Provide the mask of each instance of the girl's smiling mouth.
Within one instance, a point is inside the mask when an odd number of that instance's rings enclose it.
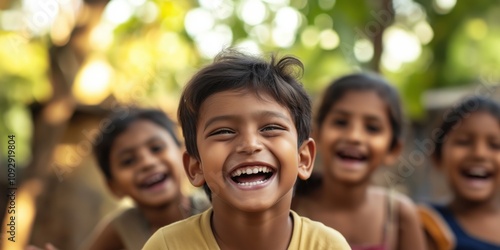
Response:
[[[477,167],[464,168],[460,170],[460,173],[463,178],[469,183],[472,188],[480,188],[487,184],[488,182],[493,181],[493,176],[494,178],[495,173],[494,171],[484,167],[480,166],[475,166]]]
[[[363,152],[360,150],[352,148],[346,148],[344,149],[338,150],[335,154],[336,158],[340,161],[341,165],[344,169],[351,170],[358,170],[364,168],[368,160],[368,156]]]

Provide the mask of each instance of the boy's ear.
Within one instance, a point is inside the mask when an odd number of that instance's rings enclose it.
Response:
[[[312,172],[314,164],[316,153],[316,146],[315,141],[311,138],[307,138],[309,139],[305,140],[299,149],[299,156],[298,177],[303,180],[305,180],[309,178]]]
[[[195,158],[191,156],[185,151],[184,150],[183,157],[183,163],[186,174],[191,184],[197,187],[202,187],[205,182],[203,172],[200,161]]]
[[[112,180],[107,180],[106,183],[108,187],[114,195],[118,198],[123,198],[125,195],[122,191],[120,187],[116,184],[116,182],[111,179]]]
[[[400,140],[398,140],[395,146],[391,149],[390,149],[383,162],[385,166],[390,166],[394,164],[402,152],[403,146],[403,142]]]

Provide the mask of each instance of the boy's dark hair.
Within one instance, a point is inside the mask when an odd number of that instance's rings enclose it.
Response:
[[[110,167],[110,158],[111,148],[115,139],[127,129],[133,122],[141,120],[150,121],[163,128],[171,135],[177,145],[180,146],[181,144],[176,132],[176,124],[163,112],[159,110],[149,109],[141,109],[137,108],[131,110],[125,114],[120,114],[116,113],[111,115],[108,119],[110,119],[109,125],[107,127],[111,131],[102,131],[98,137],[102,138],[100,143],[95,144],[93,150],[99,166],[107,179],[111,181],[112,177]]]
[[[347,75],[333,81],[325,90],[325,91],[315,119],[316,125],[319,128],[325,120],[333,105],[337,102],[347,93],[351,91],[374,91],[380,96],[381,100],[385,101],[387,105],[388,113],[392,131],[392,137],[390,146],[390,150],[394,148],[402,138],[403,130],[403,114],[399,95],[396,89],[387,81],[379,75],[374,73],[357,73],[353,74]]]
[[[466,99],[455,106],[447,110],[447,111],[443,117],[443,120],[439,129],[439,133],[437,133],[434,140],[435,148],[433,156],[435,160],[440,160],[442,156],[442,148],[450,131],[457,127],[461,122],[473,113],[478,112],[487,112],[494,117],[500,122],[500,104],[493,100],[483,96],[475,96]]]
[[[225,50],[215,57],[214,62],[198,71],[187,84],[181,97],[178,112],[178,119],[181,125],[186,147],[188,154],[199,160],[199,154],[196,142],[197,135],[196,130],[198,122],[200,109],[204,101],[211,95],[225,91],[234,91],[247,90],[261,98],[262,93],[270,95],[274,100],[288,109],[294,121],[298,135],[298,146],[309,138],[311,129],[311,100],[298,79],[303,70],[303,64],[296,58],[287,56],[277,61],[276,56],[271,56],[270,63],[258,57],[248,55],[232,50]],[[206,183],[204,188],[210,198],[210,192]]]

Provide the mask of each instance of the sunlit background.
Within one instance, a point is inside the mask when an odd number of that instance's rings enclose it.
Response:
[[[292,54],[302,60],[306,67],[302,81],[313,98],[333,79],[343,74],[364,70],[378,71],[390,80],[401,93],[409,125],[414,131],[411,138],[425,138],[426,125],[434,122],[437,112],[481,87],[493,94],[500,77],[500,4],[495,0],[462,1],[450,0],[365,0],[347,1],[325,0],[174,0],[2,0],[0,6],[0,139],[12,134],[16,136],[16,160],[19,178],[37,178],[44,181],[46,190],[53,190],[73,179],[82,166],[96,167],[89,151],[88,139],[82,131],[94,125],[111,110],[132,106],[158,107],[174,117],[180,92],[191,75],[201,66],[209,62],[221,49],[231,46],[251,53],[268,55],[273,52],[283,55]],[[41,239],[50,239],[66,249],[73,249],[99,218],[87,222],[77,217],[92,211],[65,211],[65,206],[53,205],[76,223],[87,223],[79,232],[77,226],[68,232],[78,236],[66,238],[47,234],[59,232],[63,227],[54,226],[44,234],[41,230],[48,221],[55,220],[43,207],[51,199],[45,198],[37,203],[40,208],[36,222],[25,222],[35,228],[32,235],[25,231],[26,242],[40,243]],[[414,198],[424,200],[430,191],[419,187],[417,181],[425,176],[426,170],[408,180],[405,191]],[[71,189],[81,195],[96,195],[80,186],[96,183],[91,174],[81,174],[78,186]],[[116,204],[109,196],[96,198],[95,204],[101,204],[100,215],[109,212]],[[7,150],[6,140],[2,139],[0,156],[3,170]],[[35,207],[26,213],[35,214]],[[2,183],[6,173],[2,170]]]

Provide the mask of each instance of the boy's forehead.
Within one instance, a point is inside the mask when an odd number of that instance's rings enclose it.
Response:
[[[203,101],[200,106],[200,114],[209,109],[215,106],[218,108],[221,106],[226,106],[242,108],[240,104],[243,99],[247,100],[252,99],[255,103],[260,102],[275,103],[281,106],[284,106],[276,100],[273,96],[266,92],[262,91],[258,91],[250,89],[244,88],[246,89],[241,89],[227,90],[215,93],[208,96]]]
[[[208,116],[214,116],[225,115],[226,113],[241,114],[245,111],[253,108],[258,109],[260,113],[271,114],[276,110],[280,110],[279,115],[284,117],[291,118],[291,114],[288,109],[269,94],[263,91],[259,92],[248,89],[244,89],[242,90],[228,90],[215,93],[207,97],[202,103],[198,115],[198,125],[201,125],[200,122],[204,122]],[[254,107],[259,105],[259,108]]]
[[[176,145],[176,144],[171,134],[165,129],[159,126],[153,122],[145,120],[138,120],[131,124],[128,128],[114,138],[111,148],[111,152],[114,153],[114,152],[118,153],[124,149],[132,149],[136,147],[150,142],[155,140],[159,140],[172,145]]]

